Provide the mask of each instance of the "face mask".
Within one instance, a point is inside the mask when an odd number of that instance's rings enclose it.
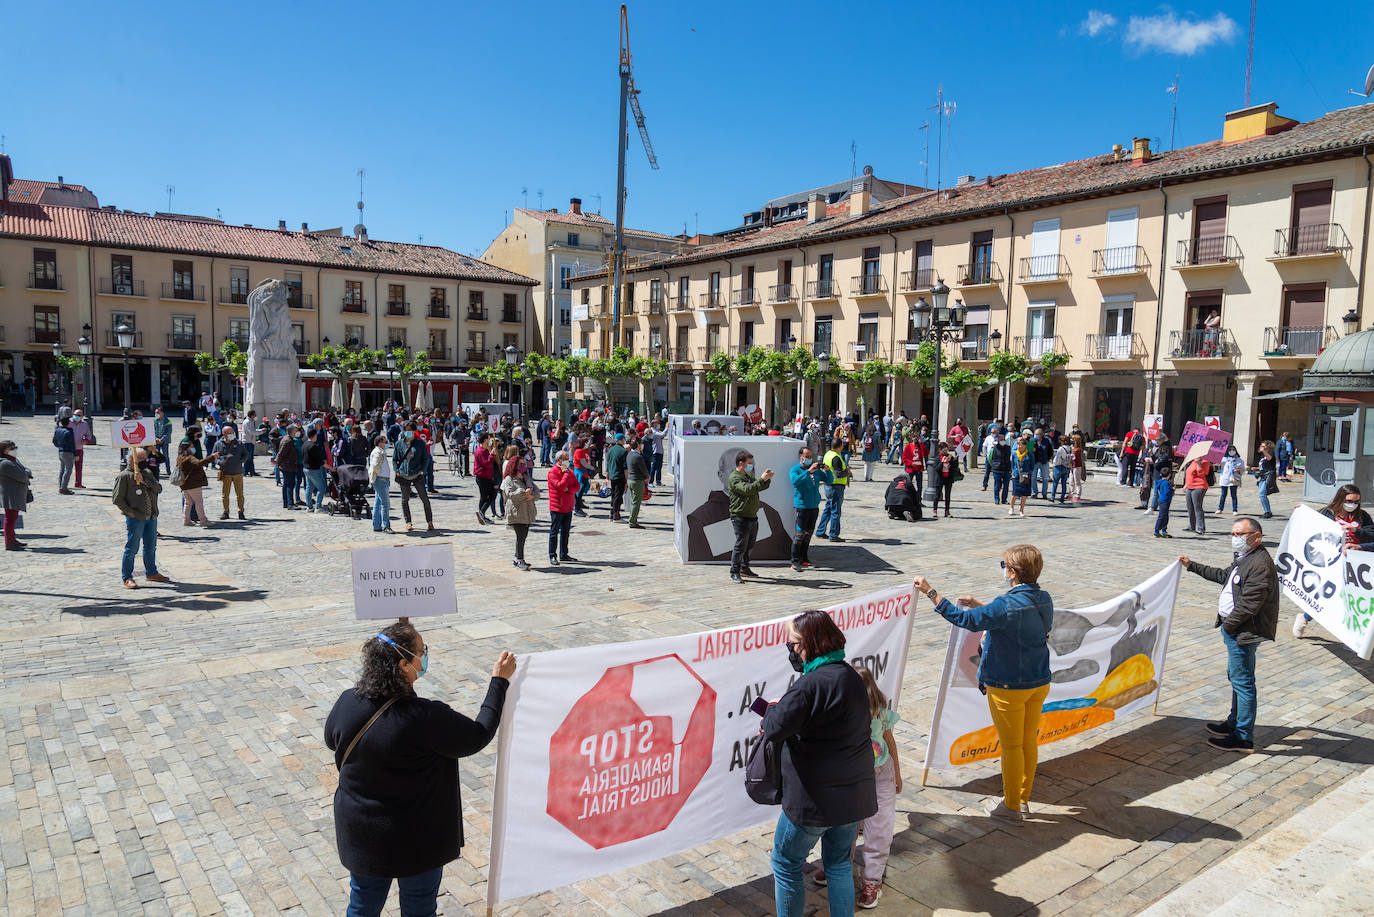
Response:
[[[1231,546],[1234,554],[1239,554],[1247,550],[1248,544],[1248,536],[1243,536],[1231,535]]]
[[[404,435],[407,440],[413,439],[415,435],[415,431],[406,431]]]
[[[1347,501],[1342,504],[1345,511],[1349,513],[1353,513],[1358,510],[1360,505],[1358,501],[1354,502]]]
[[[424,676],[427,672],[428,668],[428,650],[426,649],[421,659],[421,666],[417,675],[417,679]]]
[[[800,672],[804,671],[804,661],[794,648],[789,646],[788,649],[788,659],[790,664],[795,671]]]
[[[755,467],[753,463],[747,464],[745,469],[748,474],[753,475]]]
[[[223,439],[227,442],[231,443],[235,441],[236,435],[232,433],[227,433],[223,435]]]
[[[1004,581],[1010,584],[1011,582],[1011,572],[1009,568],[1004,568],[1003,573]]]

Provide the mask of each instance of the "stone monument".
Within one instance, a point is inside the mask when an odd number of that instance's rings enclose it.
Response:
[[[280,280],[268,279],[259,284],[249,295],[249,343],[247,353],[246,409],[256,410],[259,418],[265,421],[283,410],[303,410],[301,381],[288,305],[287,285]]]

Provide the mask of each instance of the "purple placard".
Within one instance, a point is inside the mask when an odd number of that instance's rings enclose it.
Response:
[[[1211,446],[1206,456],[1209,461],[1220,462],[1232,440],[1232,434],[1215,427],[1209,427],[1202,423],[1186,422],[1175,451],[1176,456],[1185,457],[1194,444],[1204,441],[1211,441]]]

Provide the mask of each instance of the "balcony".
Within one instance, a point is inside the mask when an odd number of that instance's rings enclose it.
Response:
[[[1333,223],[1322,223],[1275,230],[1274,255],[1266,260],[1277,261],[1293,259],[1303,260],[1341,257],[1352,248],[1350,241],[1341,225]]]
[[[1095,250],[1093,254],[1093,266],[1091,276],[1095,279],[1125,276],[1139,276],[1147,273],[1150,265],[1143,246],[1135,245],[1127,245]]]
[[[248,289],[220,288],[218,298],[219,304],[247,304],[248,294]]]
[[[167,346],[168,350],[189,351],[197,351],[201,350],[202,335],[194,333],[181,333],[173,332],[167,334]]]
[[[467,310],[466,317],[470,321],[488,321],[488,311],[485,306],[472,306],[470,305]]]
[[[65,334],[64,329],[56,329],[29,327],[28,344],[43,344],[50,345],[56,343],[65,344]]]
[[[101,278],[99,282],[99,291],[100,295],[139,297],[146,297],[144,282],[140,280]]]
[[[806,300],[821,301],[837,299],[839,295],[837,283],[832,279],[821,279],[806,282]]]
[[[1329,345],[1338,338],[1334,328],[1329,326],[1281,326],[1265,328],[1263,357],[1271,359],[1317,356]]]
[[[648,301],[647,308],[647,314],[653,316],[662,316],[665,311],[664,298],[660,297],[656,299],[652,298]]]
[[[855,363],[862,363],[872,359],[879,358],[886,359],[888,355],[887,344],[875,341],[857,342],[849,344],[849,352],[850,360]]]
[[[1228,329],[1211,330],[1203,330],[1170,331],[1169,355],[1172,360],[1188,359],[1203,360],[1228,360],[1240,353]]]
[[[236,335],[230,335],[225,337],[221,342],[221,346],[225,343],[233,343],[242,352],[247,352],[249,337],[245,334],[240,336]]]
[[[28,291],[64,291],[62,275],[52,274],[42,274],[28,273]]]
[[[452,356],[453,352],[452,348],[444,347],[435,347],[431,346],[424,349],[431,361],[438,363],[448,363],[452,362]]]
[[[692,350],[687,344],[678,344],[670,353],[669,360],[674,363],[683,364],[691,362],[690,354]]]
[[[1012,345],[1013,352],[1020,353],[1032,360],[1037,360],[1047,353],[1064,354],[1067,350],[1062,338],[1057,335],[1050,336],[1018,336],[1013,338]]]
[[[888,291],[884,275],[878,274],[862,274],[853,277],[851,281],[851,296],[855,298],[878,297],[885,296]]]
[[[690,295],[669,295],[667,299],[667,311],[670,313],[682,313],[691,311],[691,304]]]
[[[294,309],[313,310],[313,294],[302,293],[298,288],[290,287],[289,286],[287,300],[289,308]]]
[[[958,265],[958,286],[967,287],[999,284],[1003,281],[998,265],[992,261],[974,261],[976,262]]]
[[[772,285],[769,287],[768,300],[769,303],[784,303],[795,302],[797,298],[797,290],[796,286],[790,283]]]
[[[515,323],[517,324],[522,322],[522,314],[519,309],[511,308],[503,308],[501,322],[506,323]]]
[[[954,352],[961,361],[969,362],[989,360],[989,340],[985,337],[979,337],[961,341],[954,345]]]
[[[446,319],[450,317],[449,306],[445,303],[430,303],[427,312],[427,317],[434,319]]]
[[[161,287],[161,298],[165,300],[206,302],[205,285],[187,284],[180,284],[173,282],[162,282]]]
[[[899,291],[905,293],[923,292],[932,289],[936,281],[934,268],[926,268],[902,272],[899,277]]]
[[[119,343],[117,334],[111,329],[107,329],[105,333],[105,345],[107,349],[114,350],[119,350]],[[133,344],[131,349],[137,350],[143,348],[143,339],[142,332],[135,331]],[[246,350],[246,338],[244,344],[241,349]]]
[[[698,356],[698,362],[710,362],[713,358],[715,354],[724,352],[724,348],[718,344],[709,344],[697,348]]]
[[[1025,257],[1018,260],[1018,283],[1024,285],[1058,283],[1067,281],[1070,277],[1069,265],[1066,257],[1058,254]]]
[[[367,314],[367,303],[366,299],[344,296],[341,300],[341,312],[345,313],[360,314]]]
[[[389,316],[410,316],[410,304],[406,301],[387,301],[385,314]]]
[[[293,341],[293,347],[297,355],[302,355],[310,353],[310,342],[308,339],[302,340],[298,339]]]
[[[749,307],[759,305],[755,288],[743,288],[732,293],[732,306],[736,308]]]
[[[489,357],[487,353],[484,349],[472,349],[470,348],[466,350],[466,362],[469,364],[484,364],[489,362]]]
[[[1183,271],[1191,270],[1234,267],[1242,255],[1234,237],[1227,235],[1212,235],[1179,240],[1177,251],[1177,260],[1172,269]]]
[[[621,300],[621,309],[622,315],[634,315],[636,311],[635,308],[635,304],[632,298],[626,297]]]
[[[725,309],[724,301],[721,297],[719,291],[700,293],[698,301],[700,309],[716,311]]]
[[[1143,338],[1137,333],[1123,334],[1086,334],[1085,339],[1085,358],[1089,361],[1136,361],[1142,359],[1146,354]]]

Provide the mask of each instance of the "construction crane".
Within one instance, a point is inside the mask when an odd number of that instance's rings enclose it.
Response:
[[[627,107],[632,111],[651,168],[657,170],[659,166],[648,134],[644,116],[638,100],[639,91],[634,84],[630,49],[627,7],[622,3],[620,13],[620,48],[619,61],[620,95],[618,145],[618,175],[614,246],[612,254],[614,282],[613,291],[613,310],[611,334],[611,347],[619,346],[621,341],[621,314],[622,281],[624,269],[624,208],[626,195],[625,176],[628,135],[627,126]]]

